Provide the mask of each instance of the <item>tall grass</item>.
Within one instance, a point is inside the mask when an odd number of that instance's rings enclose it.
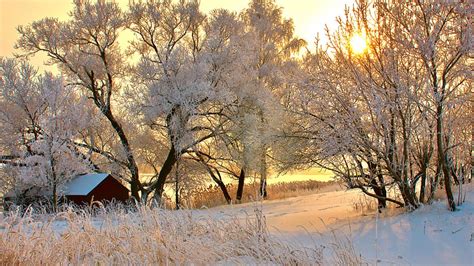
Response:
[[[256,264],[311,265],[347,263],[360,264],[360,258],[356,256],[350,242],[342,246],[337,241],[333,251],[339,259],[324,260],[322,247],[315,245],[311,247],[290,243],[277,238],[268,232],[265,218],[260,209],[256,207],[253,214],[248,214],[243,217],[227,216],[217,217],[189,211],[170,211],[140,206],[134,209],[120,208],[116,206],[112,208],[78,209],[70,207],[55,215],[29,209],[25,212],[11,212],[0,216],[0,265],[86,265],[97,264],[133,265],[192,264],[198,265],[221,264]]]
[[[54,215],[43,215],[28,211],[23,214],[14,212],[0,218],[0,265],[76,264],[116,264],[120,265],[169,264],[214,264],[219,263],[256,264],[320,264],[322,260],[321,249],[299,247],[282,242],[272,237],[267,231],[264,216],[258,211],[242,219],[236,217],[216,218],[195,216],[189,211],[174,212],[144,207],[140,207],[134,211],[123,209],[106,210],[97,212],[93,215],[88,211],[71,209]]]

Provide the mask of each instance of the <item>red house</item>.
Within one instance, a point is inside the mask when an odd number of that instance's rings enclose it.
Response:
[[[59,193],[63,200],[74,203],[78,205],[82,205],[89,204],[93,201],[114,201],[124,203],[129,200],[129,189],[111,175],[106,173],[91,173],[87,174],[81,175],[75,177],[66,183],[63,190]],[[52,192],[39,187],[32,187],[20,193],[22,196],[27,198],[26,204],[43,201],[52,197]],[[16,202],[17,194],[15,191],[11,191],[4,196],[4,209],[8,210],[10,205]]]
[[[65,189],[63,194],[66,198],[69,201],[79,205],[88,204],[92,201],[109,201],[113,200],[125,203],[129,198],[129,190],[119,181],[109,174],[105,173],[89,173],[91,174],[80,175],[74,178],[65,185]]]

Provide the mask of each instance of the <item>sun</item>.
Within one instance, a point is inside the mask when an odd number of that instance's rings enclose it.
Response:
[[[356,34],[352,36],[350,40],[350,45],[352,52],[356,54],[360,54],[364,52],[366,50],[367,46],[367,41],[365,37],[361,34]]]

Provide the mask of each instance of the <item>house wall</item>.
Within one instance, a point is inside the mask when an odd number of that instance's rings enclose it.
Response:
[[[67,201],[79,205],[85,205],[90,204],[91,200],[88,196],[66,196]]]
[[[113,199],[117,201],[126,202],[129,198],[129,190],[124,186],[116,179],[109,175],[106,179],[102,182],[93,190],[89,194],[89,196],[94,196],[94,200],[101,201],[107,200],[109,201]]]

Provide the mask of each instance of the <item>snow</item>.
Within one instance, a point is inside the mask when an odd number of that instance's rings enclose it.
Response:
[[[462,210],[454,213],[447,212],[446,202],[437,202],[431,206],[425,206],[414,212],[373,220],[363,219],[351,225],[354,244],[366,258],[379,259],[384,262],[419,264],[468,264],[472,265],[474,246],[470,236],[474,231],[474,206],[472,201],[464,204]]]
[[[215,208],[200,211],[220,216],[250,213],[256,207],[261,207],[266,218],[267,224],[271,233],[286,241],[295,242],[310,247],[315,245],[330,246],[337,239],[350,239],[356,250],[369,264],[418,264],[430,265],[449,264],[474,265],[474,187],[471,183],[467,188],[466,202],[454,213],[449,211],[445,200],[436,201],[431,205],[426,205],[412,212],[404,212],[400,209],[389,209],[380,214],[375,211],[363,212],[354,210],[354,203],[360,201],[361,193],[355,190],[345,191],[336,191],[303,196],[281,200],[269,201],[257,204],[246,204]]]
[[[104,173],[92,173],[88,174],[82,175],[76,177],[66,184],[64,194],[67,195],[77,195],[75,196],[87,195],[104,180],[110,174]]]
[[[355,204],[363,200],[363,195],[358,190],[340,191],[328,191],[286,199],[218,207],[209,209],[173,211],[165,210],[160,211],[160,215],[179,221],[181,216],[191,217],[192,222],[210,218],[217,220],[234,219],[236,217],[244,219],[256,209],[262,210],[270,233],[281,241],[312,248],[316,246],[331,247],[337,242],[346,240],[354,246],[356,252],[367,264],[392,265],[474,265],[473,257],[474,243],[474,184],[465,185],[466,200],[456,213],[449,211],[445,200],[439,200],[430,205],[425,205],[412,212],[406,212],[401,209],[386,209],[380,214],[374,210],[367,211],[354,208]],[[55,220],[54,231],[60,234],[68,229],[68,220]],[[78,180],[91,185],[87,180],[102,180],[108,174],[92,174]],[[100,217],[94,217],[91,223],[94,227],[101,228],[105,225]],[[332,258],[334,249],[324,248],[324,258]],[[126,219],[134,219],[133,215]],[[116,226],[121,222],[112,223]],[[251,257],[247,261],[253,261]]]

